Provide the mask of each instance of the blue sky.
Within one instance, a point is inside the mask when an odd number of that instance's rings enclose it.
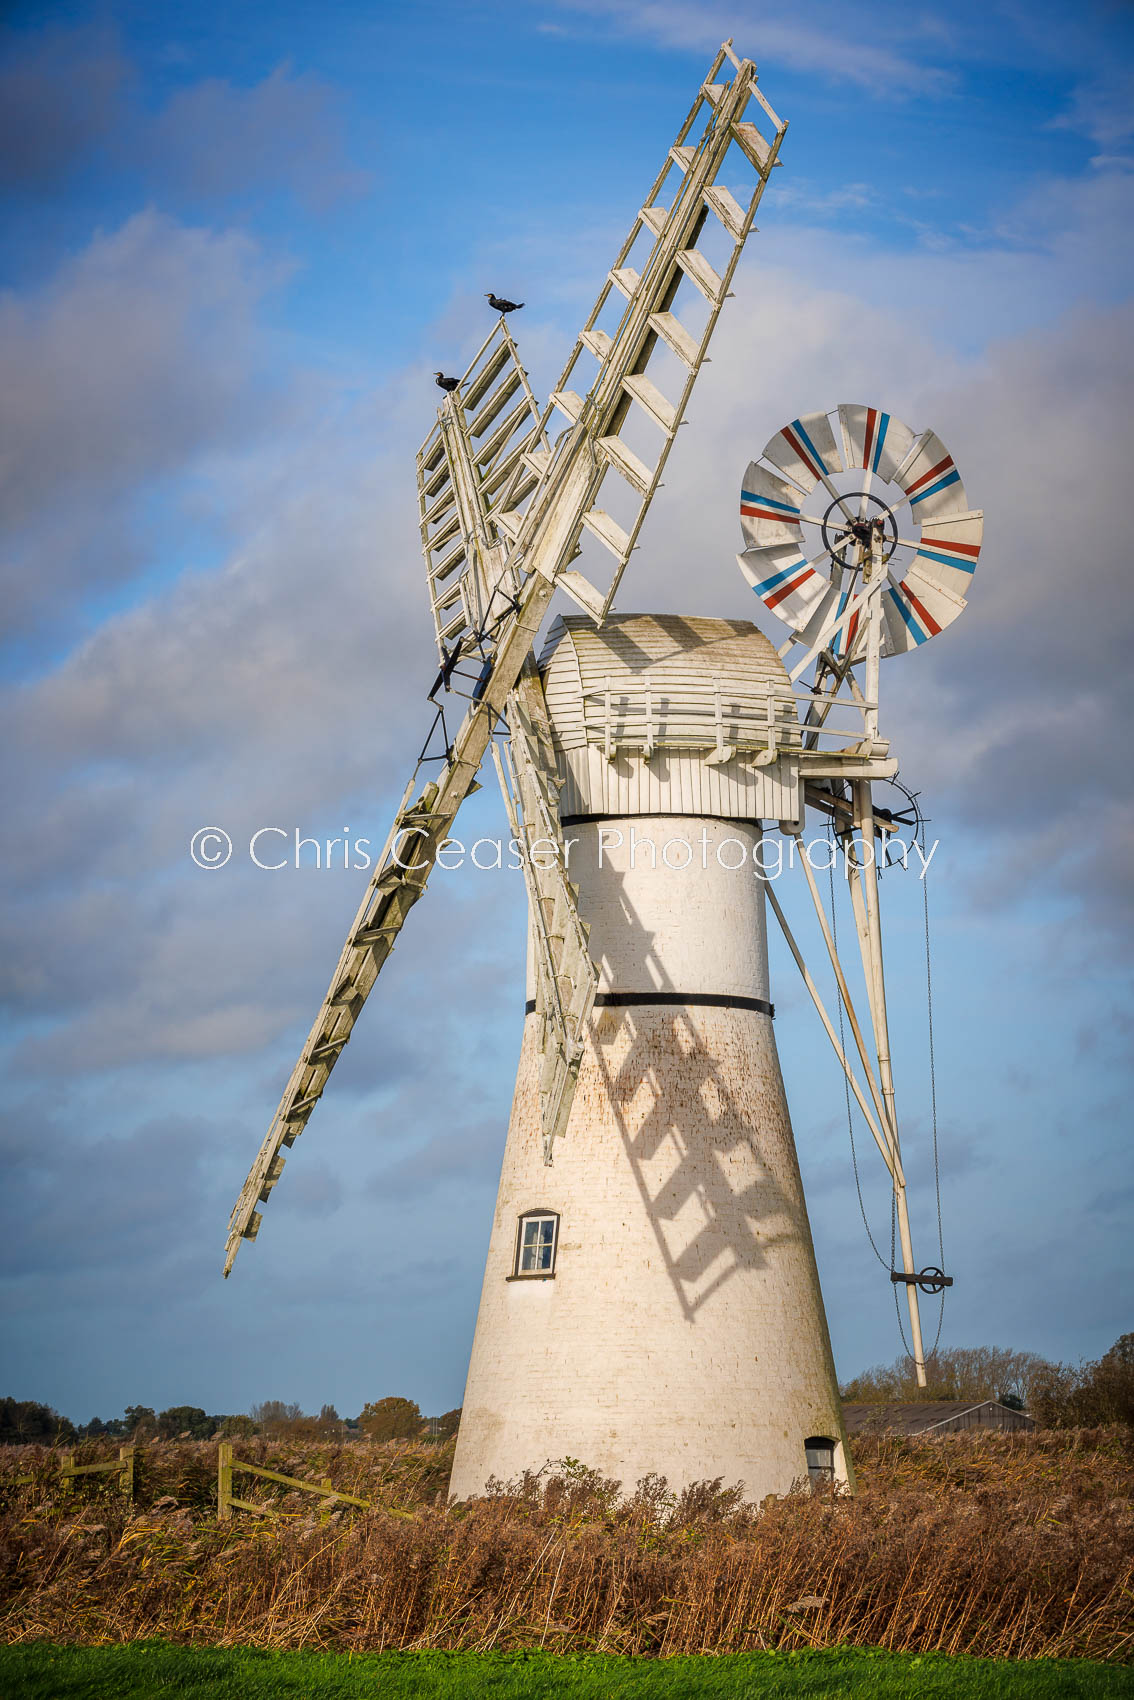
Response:
[[[528,302],[515,327],[537,391],[547,390],[723,35],[758,62],[763,90],[792,127],[620,605],[756,617],[732,560],[742,468],[785,417],[848,399],[875,402],[944,436],[987,518],[986,551],[969,610],[936,643],[887,667],[883,717],[942,844],[931,873],[946,1253],[955,1276],[942,1341],[1012,1345],[1066,1358],[1098,1354],[1130,1323],[1128,694],[1131,611],[1125,532],[1131,350],[1131,23],[1121,6],[729,6],[581,1],[529,6],[15,7],[0,60],[2,442],[5,768],[5,1391],[48,1400],[79,1420],[137,1403],[237,1410],[272,1396],[349,1411],[393,1391],[440,1411],[460,1401],[519,1040],[524,900],[516,877],[436,875],[232,1281],[218,1279],[226,1216],[318,1002],[360,892],[357,873],[194,869],[187,841],[205,823],[244,837],[264,823],[380,838],[424,731],[432,648],[416,534],[412,455],[434,417],[433,368],[458,369],[488,329],[482,290]],[[789,962],[775,956],[777,1025],[840,1375],[896,1355],[890,1285],[874,1263],[858,1216],[839,1081]],[[899,1085],[919,1249],[934,1246],[919,886],[888,875],[885,894]],[[503,825],[489,786],[469,805],[469,832]],[[882,1178],[868,1167],[867,1209],[885,1225]]]

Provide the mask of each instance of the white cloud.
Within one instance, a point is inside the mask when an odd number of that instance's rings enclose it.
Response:
[[[691,6],[679,0],[558,0],[562,9],[592,16],[621,33],[643,36],[665,47],[713,52],[724,39],[733,38],[736,53],[752,57],[758,65],[775,62],[833,81],[853,83],[879,98],[933,97],[947,93],[955,82],[951,71],[885,44],[884,37],[901,39],[909,33],[892,16],[889,29],[847,30],[843,11],[812,6],[810,18],[795,7],[790,15],[770,15],[764,7],[704,4]]]
[[[34,292],[0,294],[0,491],[8,533],[1,570],[9,630],[58,611],[60,604],[120,582],[141,566],[145,544],[133,503],[141,487],[163,478],[190,474],[202,458],[248,440],[295,404],[271,380],[257,312],[265,294],[283,275],[247,236],[186,227],[151,210],[134,216],[115,232],[101,232]]]
[[[1102,67],[1094,77],[1078,84],[1074,89],[1066,112],[1054,121],[1057,126],[1075,130],[1085,134],[1101,148],[1113,153],[1134,136],[1134,71],[1119,62]]]

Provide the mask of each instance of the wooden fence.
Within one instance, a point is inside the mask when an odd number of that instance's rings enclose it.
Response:
[[[328,1500],[370,1510],[372,1502],[335,1489],[327,1477],[317,1483],[300,1480],[262,1466],[234,1459],[232,1443],[221,1442],[218,1447],[217,1520],[230,1520],[234,1508],[274,1518],[282,1514],[274,1507],[242,1499],[232,1493],[233,1472],[241,1472],[280,1484],[288,1488],[317,1496],[324,1504],[324,1515],[329,1515]],[[70,1494],[76,1477],[104,1474],[117,1476],[123,1497],[133,1501],[135,1480],[135,1450],[133,1444],[120,1447],[117,1460],[77,1465],[72,1451],[60,1452],[58,1465],[61,1493]],[[17,1485],[32,1485],[37,1478],[29,1473],[7,1478]],[[412,1516],[410,1512],[387,1508],[394,1516]]]
[[[126,1445],[119,1448],[117,1460],[87,1464],[75,1464],[73,1451],[64,1451],[59,1454],[60,1489],[65,1495],[71,1492],[74,1480],[77,1476],[100,1474],[117,1474],[123,1497],[132,1502],[134,1491],[134,1475],[135,1453],[133,1445]],[[31,1485],[36,1479],[35,1474],[24,1474],[14,1478],[16,1485]]]
[[[244,1500],[235,1496],[232,1491],[232,1478],[235,1470],[270,1480],[293,1489],[316,1495],[323,1501],[331,1500],[369,1509],[370,1502],[334,1489],[328,1478],[318,1483],[306,1482],[266,1468],[234,1459],[232,1444],[221,1442],[218,1449],[218,1477],[217,1510],[218,1520],[230,1520],[233,1508],[270,1516],[280,1516],[279,1512],[273,1507]]]

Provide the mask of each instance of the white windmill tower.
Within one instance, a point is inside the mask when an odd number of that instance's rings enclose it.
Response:
[[[901,541],[870,481],[892,471],[918,497],[921,462],[936,439],[910,439],[901,465],[856,456],[869,409],[840,409],[848,464],[870,469],[848,480],[824,415],[794,422],[822,464],[797,466],[768,446],[779,472],[755,466],[745,487],[746,572],[805,651],[790,674],[766,636],[747,622],[611,614],[611,603],[655,490],[786,128],[757,89],[755,68],[723,46],[604,285],[546,409],[540,412],[503,317],[446,399],[417,460],[422,539],[442,665],[436,684],[468,704],[451,738],[442,708],[434,721],[436,779],[410,781],[321,1009],[231,1217],[226,1274],[300,1135],[491,744],[516,837],[523,845],[531,915],[527,1020],[453,1478],[457,1494],[569,1454],[630,1482],[652,1469],[678,1484],[711,1475],[744,1480],[752,1495],[784,1490],[809,1467],[847,1480],[838,1397],[799,1173],[772,1031],[764,926],[764,893],[787,928],[757,860],[766,820],[797,836],[809,803],[859,838],[852,883],[875,1042],[868,1052],[809,867],[804,871],[821,917],[867,1086],[858,1083],[821,1002],[823,1020],[894,1182],[917,1363],[923,1357],[886,1032],[875,869],[860,847],[876,841],[869,783],[896,770],[878,730],[878,656],[903,645],[886,575],[902,551],[917,550],[903,592],[940,627],[941,572],[928,587],[920,538]],[[591,539],[615,557],[605,590],[571,564]],[[532,648],[557,587],[584,611],[554,624],[539,663]],[[652,361],[680,372],[676,401],[646,375]],[[967,518],[941,537],[941,554],[968,547]],[[813,490],[827,494],[808,560]],[[743,206],[732,190],[742,168],[755,177]],[[802,716],[795,686],[815,666]],[[569,422],[553,443],[553,412]]]

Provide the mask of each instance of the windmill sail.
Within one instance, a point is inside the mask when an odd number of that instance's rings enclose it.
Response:
[[[514,408],[475,434],[476,406],[490,407],[520,363],[506,332],[463,390],[447,396],[440,410],[440,451],[429,468],[419,456],[419,490],[440,503],[449,482],[457,524],[449,533],[470,578],[451,637],[456,654],[480,655],[481,676],[438,778],[413,799],[410,782],[322,1006],[230,1218],[225,1267],[227,1276],[243,1238],[255,1238],[264,1203],[282,1172],[284,1152],[302,1132],[410,909],[424,890],[434,857],[471,789],[494,729],[501,723],[556,587],[563,587],[593,618],[604,619],[646,514],[786,129],[757,87],[755,66],[722,47],[602,289],[544,414],[518,448],[513,436],[529,413],[526,381],[499,402],[502,410],[515,395]],[[585,527],[615,556],[614,576],[605,591],[569,567]],[[686,374],[675,399],[668,399],[645,373],[661,342],[674,354]],[[626,529],[597,503],[608,473],[630,489],[636,510]],[[450,520],[439,506],[431,520],[421,513],[431,596],[443,575],[438,533]],[[642,460],[623,434],[636,413],[663,437],[652,461]],[[707,316],[696,331],[672,311],[686,279],[707,304]],[[724,232],[728,256],[719,274],[696,244],[710,219]],[[734,157],[755,179],[744,207],[716,180],[726,167],[732,177]],[[597,372],[583,396],[568,387],[585,353],[597,362]],[[570,422],[551,452],[541,437],[553,407]],[[536,478],[521,514],[523,467]],[[475,476],[460,505],[457,490],[471,463]],[[648,249],[639,271],[627,262],[640,245]],[[500,436],[514,409],[523,409],[507,438]],[[759,123],[745,116],[753,100],[760,111]],[[431,438],[422,452],[432,458],[438,444]],[[717,81],[728,62],[732,81]],[[499,490],[496,510],[484,505]]]
[[[538,854],[525,854],[523,864],[532,921],[536,970],[536,1010],[541,1022],[540,1108],[545,1161],[551,1163],[555,1140],[565,1132],[584,1050],[585,1034],[597,991],[598,976],[588,948],[588,929],[578,913],[576,888],[568,880],[568,861],[558,817],[556,762],[542,684],[533,660],[526,669],[509,707],[510,738],[506,746],[492,745],[513,836],[543,847]]]
[[[521,585],[518,573],[507,565],[507,555],[524,518],[524,508],[552,460],[544,420],[505,320],[501,317],[439,413],[438,422],[417,453],[417,479],[422,546],[439,651],[444,662],[458,644],[492,628]]]
[[[601,590],[577,571],[564,571],[560,583],[586,611],[601,620],[606,617],[656,490],[765,187],[778,156],[786,128],[758,89],[754,65],[736,59],[727,45],[720,51],[603,285],[551,397],[554,408],[588,437],[595,465],[580,521],[614,558],[613,576]],[[646,372],[659,350],[675,357],[681,376],[677,395],[666,396]],[[598,503],[608,472],[621,499],[631,498],[625,525]],[[727,162],[728,173],[745,171],[751,186],[743,206],[719,179]],[[590,356],[599,364],[585,398],[573,387]],[[685,283],[701,298],[700,311],[675,312]],[[711,238],[725,254],[719,273],[696,243]],[[732,82],[715,81],[729,60],[736,69]],[[746,116],[751,100],[757,104],[759,124]],[[626,303],[615,323],[620,296]]]

